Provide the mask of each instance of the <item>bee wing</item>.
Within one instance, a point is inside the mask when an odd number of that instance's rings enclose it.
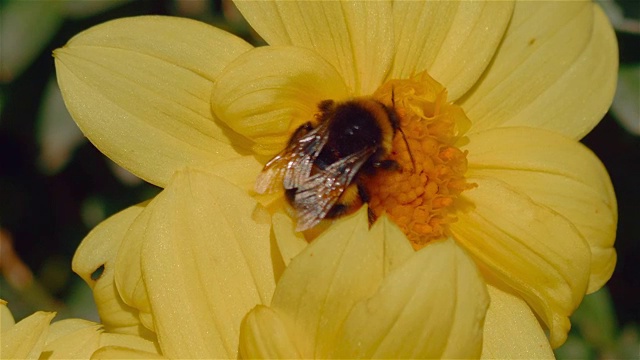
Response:
[[[326,143],[328,138],[327,123],[322,123],[317,127],[296,139],[292,139],[284,150],[266,164],[256,181],[254,188],[257,193],[270,193],[275,191],[281,182],[285,189],[289,189],[296,188],[306,180],[309,176],[315,160]]]
[[[351,183],[362,166],[375,151],[375,148],[366,148],[360,151],[343,158],[332,164],[322,171],[312,176],[299,186],[295,196],[295,206],[298,217],[296,231],[304,231],[314,226],[322,220],[336,203],[344,191]]]
[[[322,149],[327,142],[329,136],[328,127],[328,122],[324,122],[306,135],[300,138],[297,143],[298,145],[294,151],[295,155],[294,161],[289,162],[286,170],[284,174],[283,184],[285,189],[299,188],[309,177],[315,161],[319,155]]]
[[[284,178],[287,167],[291,160],[289,154],[286,149],[267,163],[257,178],[253,189],[258,193],[262,194],[265,193],[271,193],[276,191],[277,186],[282,180]]]

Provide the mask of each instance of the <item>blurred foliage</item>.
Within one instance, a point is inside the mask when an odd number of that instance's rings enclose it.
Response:
[[[563,346],[556,350],[557,359],[637,359],[640,355],[640,343],[638,323],[628,322],[621,329],[615,313],[614,304],[608,289],[604,288],[586,297],[571,318],[572,328],[567,341]]]
[[[58,318],[75,317],[98,320],[91,293],[86,285],[70,271],[71,258],[77,246],[90,229],[105,218],[124,208],[153,197],[160,189],[140,181],[107,159],[82,136],[66,110],[55,81],[55,72],[51,53],[80,31],[114,18],[150,14],[183,16],[197,19],[232,32],[255,44],[262,43],[230,2],[219,0],[150,0],[138,1],[118,0],[70,1],[38,0],[0,0],[0,145],[0,230],[0,269],[0,298],[7,299],[17,320],[37,310],[57,310]],[[625,1],[599,1],[612,20],[619,40],[621,66],[619,86],[612,112],[583,140],[601,159],[609,171],[618,196],[620,214],[617,238],[618,264],[608,287],[586,297],[572,318],[573,327],[566,343],[555,354],[564,359],[639,358],[640,288],[639,274],[640,242],[640,194],[634,174],[640,173],[640,25],[640,7],[637,0]]]

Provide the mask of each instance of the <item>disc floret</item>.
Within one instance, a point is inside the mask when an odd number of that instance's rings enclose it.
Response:
[[[423,247],[430,241],[446,237],[447,224],[456,221],[456,198],[464,191],[477,186],[466,182],[464,175],[467,169],[466,153],[457,148],[455,144],[464,134],[471,123],[460,107],[447,102],[447,90],[424,72],[404,80],[392,80],[386,83],[375,92],[374,98],[394,108],[409,146],[407,147],[400,133],[395,135],[390,159],[397,161],[402,171],[380,171],[375,176],[365,180],[370,197],[369,207],[377,217],[385,213],[405,232],[415,249]]]

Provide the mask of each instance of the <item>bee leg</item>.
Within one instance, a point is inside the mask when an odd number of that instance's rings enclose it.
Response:
[[[358,181],[357,184],[357,186],[358,194],[363,204],[364,203],[368,203],[370,200],[370,196],[363,184]]]
[[[368,221],[370,226],[377,220],[377,216],[376,215],[371,208],[368,208]]]
[[[295,203],[295,197],[297,190],[297,188],[294,188],[290,189],[286,189],[285,192],[285,197],[289,204],[293,206]]]
[[[368,192],[364,186],[359,182],[357,184],[358,193],[361,199],[362,203],[367,203],[370,201],[370,197]],[[368,219],[370,226],[374,223],[377,218],[377,217],[371,208],[369,206],[368,211]]]
[[[333,206],[325,216],[325,218],[330,219],[334,219],[346,214],[349,209],[347,205],[339,203],[338,203]]]
[[[397,161],[389,159],[385,160],[378,161],[373,163],[373,167],[385,170],[392,171],[397,171],[401,170],[401,167]]]

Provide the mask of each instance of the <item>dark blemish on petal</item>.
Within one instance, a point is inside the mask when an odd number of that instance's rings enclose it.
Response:
[[[91,275],[91,279],[95,281],[99,280],[102,275],[104,272],[105,267],[104,264],[103,264],[94,271]]]

